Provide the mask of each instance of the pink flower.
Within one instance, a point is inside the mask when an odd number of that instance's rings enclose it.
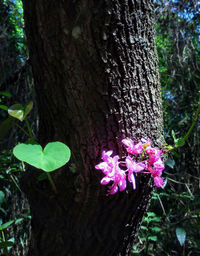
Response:
[[[102,160],[103,158],[104,162],[102,162],[95,166],[96,169],[102,170],[102,172],[106,175],[112,176],[114,173],[114,168],[116,163],[119,159],[119,155],[118,157],[117,155],[113,157],[109,156],[112,154],[112,151],[106,151],[108,152],[103,151],[102,154]]]
[[[147,162],[146,165],[146,170],[150,171],[152,175],[156,175],[160,176],[165,167],[163,162],[159,157],[158,161],[157,161],[152,164],[152,162]]]
[[[127,152],[133,154],[139,154],[143,152],[143,147],[141,142],[139,142],[139,143],[135,145],[133,141],[131,139],[127,138],[125,139],[123,139],[122,142],[126,147]]]
[[[149,147],[148,145],[145,151],[149,156],[149,160],[151,163],[152,164],[157,161],[158,161],[160,157],[163,152],[157,148],[154,148],[149,145]]]
[[[109,156],[111,156],[113,152],[111,149],[110,151],[106,151],[108,152],[104,151],[102,153],[102,159],[105,161],[107,161],[112,158]]]
[[[161,176],[163,171],[165,167],[163,162],[161,158],[163,151],[156,147],[152,147],[150,139],[146,139],[142,138],[140,143],[135,144],[131,139],[127,138],[122,140],[122,142],[125,146],[128,153],[130,154],[125,158],[125,162],[120,160],[120,156],[116,155],[112,157],[113,151],[102,151],[102,162],[95,166],[95,168],[102,171],[105,176],[101,180],[101,185],[109,185],[109,193],[106,195],[111,195],[117,193],[118,191],[122,191],[126,189],[127,182],[126,177],[126,173],[128,177],[128,181],[132,184],[134,191],[136,188],[136,181],[134,173],[144,173],[151,174],[154,180],[155,185],[158,187],[162,187],[165,183]],[[126,165],[126,170],[121,169],[120,166]]]
[[[140,172],[145,169],[145,164],[141,162],[137,163],[129,156],[127,156],[126,159],[126,165],[128,169],[127,168],[128,173],[128,177],[129,183],[130,181],[133,185],[133,189],[136,189],[136,186],[135,177],[133,173],[136,172]]]
[[[161,159],[160,157],[156,162],[155,161],[153,165],[155,170],[161,173],[159,174],[162,174],[162,172],[165,168],[163,161]]]
[[[102,170],[102,172],[106,175],[103,179],[102,177],[101,183],[102,185],[106,185],[111,181],[113,181],[113,183],[111,187],[110,188],[110,192],[107,194],[115,194],[118,190],[118,186],[121,192],[122,191],[126,189],[126,175],[124,171],[120,169],[118,159],[119,161],[119,156],[117,155],[113,157],[111,157],[112,151],[103,151],[102,154],[102,159],[105,160],[94,167],[97,169]]]
[[[158,176],[154,176],[156,177],[153,177],[155,185],[158,187],[162,187],[165,183],[162,178],[163,177]]]

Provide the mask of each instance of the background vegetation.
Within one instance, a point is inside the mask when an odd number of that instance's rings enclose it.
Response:
[[[6,107],[18,102],[26,103],[30,100],[34,100],[33,81],[26,46],[26,39],[24,35],[23,10],[21,0],[0,0],[0,98],[1,102],[0,119],[0,147],[1,151],[0,158],[0,227],[3,231],[0,238],[0,249],[5,255],[13,248],[14,255],[26,255],[29,240],[30,228],[30,215],[27,203],[20,189],[20,177],[23,172],[23,166],[15,161],[10,150],[18,141],[24,141],[23,136],[7,116]],[[153,255],[161,256],[190,255],[195,256],[200,255],[200,172],[200,119],[184,147],[180,148],[177,153],[169,156],[165,173],[167,184],[164,190],[155,190],[149,210],[144,218],[138,238],[133,248],[133,255]],[[159,68],[162,88],[165,135],[167,143],[173,143],[171,134],[173,130],[177,137],[184,136],[191,124],[197,107],[200,94],[200,2],[193,0],[178,0],[174,1],[158,0],[155,4],[156,32],[156,40],[159,62]],[[37,107],[30,117],[35,131],[37,124]]]

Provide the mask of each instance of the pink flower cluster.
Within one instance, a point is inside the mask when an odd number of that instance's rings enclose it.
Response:
[[[101,183],[102,185],[106,185],[112,182],[112,185],[108,188],[110,189],[108,195],[115,194],[118,190],[122,191],[126,189],[127,181],[128,176],[128,181],[132,184],[134,191],[136,188],[136,182],[134,173],[140,173],[151,174],[154,180],[155,185],[158,187],[162,187],[165,184],[161,176],[164,169],[164,164],[161,158],[163,152],[159,149],[151,146],[151,141],[148,139],[141,139],[141,142],[135,144],[131,139],[127,138],[122,140],[122,143],[125,145],[128,156],[126,156],[125,161],[119,161],[120,157],[118,155],[111,157],[113,151],[102,151],[102,160],[104,161],[95,166],[95,168],[102,171],[106,175],[102,178]]]

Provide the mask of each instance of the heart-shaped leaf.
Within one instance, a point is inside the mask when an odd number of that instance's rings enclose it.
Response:
[[[18,144],[18,145],[14,147],[13,152],[16,158],[29,164],[39,169],[41,169],[46,172],[50,172],[55,170],[61,167],[67,163],[69,161],[71,153],[69,148],[63,143],[59,142],[49,142],[43,150],[41,146],[37,144]]]
[[[16,104],[12,105],[12,106],[8,108],[8,114],[13,117],[19,119],[21,121],[25,120],[24,119],[24,107],[20,104]]]

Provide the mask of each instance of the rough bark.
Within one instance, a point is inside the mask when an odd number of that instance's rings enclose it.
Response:
[[[47,181],[37,182],[38,172],[29,171],[24,178],[23,185],[24,190],[28,196],[31,207],[32,221],[33,243],[29,255],[34,256],[51,256],[55,255],[64,256],[91,255],[95,256],[130,255],[133,241],[142,218],[151,197],[152,183],[148,176],[140,175],[137,179],[137,190],[133,192],[130,187],[124,192],[111,196],[106,197],[106,186],[102,187],[99,183],[102,174],[93,168],[100,160],[102,150],[114,149],[114,153],[123,154],[123,149],[120,142],[122,138],[129,137],[137,141],[142,137],[150,137],[155,145],[162,145],[162,118],[160,89],[154,38],[153,3],[148,0],[86,0],[72,1],[24,0],[24,10],[26,29],[35,83],[39,112],[39,141],[44,145],[49,141],[59,140],[69,145],[72,151],[72,157],[70,163],[62,169],[52,174],[58,189],[58,195],[53,194]]]

